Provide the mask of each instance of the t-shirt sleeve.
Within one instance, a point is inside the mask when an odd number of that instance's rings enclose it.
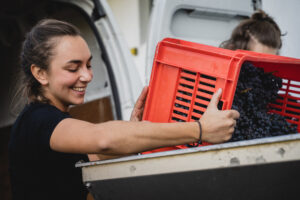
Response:
[[[66,113],[62,112],[54,107],[50,106],[46,107],[40,108],[34,112],[32,116],[35,121],[34,126],[35,126],[33,134],[34,134],[34,143],[36,143],[37,144],[39,148],[50,148],[50,139],[53,132],[57,125],[63,120],[67,118],[70,118],[70,115]]]

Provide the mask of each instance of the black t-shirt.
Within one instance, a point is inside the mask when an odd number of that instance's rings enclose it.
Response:
[[[25,107],[17,119],[12,129],[9,146],[10,166],[10,170],[13,198],[15,200],[30,200],[41,199],[46,200],[50,199],[57,200],[64,200],[68,199],[77,200],[81,200],[86,199],[87,191],[82,182],[81,168],[74,168],[77,161],[87,161],[87,156],[79,154],[70,154],[53,151],[50,147],[50,138],[55,128],[59,122],[66,118],[70,117],[68,113],[64,113],[55,107],[48,104],[36,103],[31,103]]]

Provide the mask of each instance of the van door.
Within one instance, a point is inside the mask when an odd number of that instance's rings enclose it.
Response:
[[[142,83],[135,68],[133,60],[130,54],[130,51],[114,18],[113,14],[108,4],[105,0],[93,0],[94,5],[90,6],[88,1],[72,0],[74,1],[66,1],[74,4],[83,9],[88,13],[94,28],[94,34],[101,50],[101,58],[103,62],[105,62],[109,80],[103,83],[103,78],[100,71],[98,73],[99,75],[90,86],[86,97],[88,102],[98,98],[101,93],[101,88],[105,87],[109,87],[113,100],[114,119],[129,119],[134,103],[142,88]],[[89,43],[92,47],[96,45],[95,43]],[[93,68],[94,72],[95,68]]]
[[[150,22],[149,35],[146,54],[146,67],[145,74],[147,84],[149,81],[156,44],[165,37],[169,37],[181,39],[200,43],[215,46],[219,46],[221,42],[229,38],[233,29],[241,20],[250,16],[254,10],[261,7],[261,1],[251,0],[185,0],[186,1],[178,0],[154,0],[153,5]]]

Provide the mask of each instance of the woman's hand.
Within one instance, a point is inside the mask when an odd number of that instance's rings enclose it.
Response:
[[[145,86],[142,91],[137,101],[136,102],[130,118],[130,121],[141,121],[142,119],[145,103],[148,91],[148,86]]]
[[[202,125],[202,132],[203,130],[202,140],[211,143],[221,143],[226,141],[230,139],[231,138],[234,131],[234,128],[236,124],[236,119],[238,119],[240,115],[238,111],[234,110],[219,110],[217,107],[220,98],[222,93],[222,89],[220,89],[216,92],[215,92],[207,108],[207,109],[201,118],[200,121]]]

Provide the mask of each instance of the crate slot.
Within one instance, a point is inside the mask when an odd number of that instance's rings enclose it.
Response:
[[[203,115],[204,112],[201,111],[196,109],[193,109],[193,112],[196,113]]]
[[[210,99],[202,96],[196,95],[196,98],[206,101],[210,102]]]
[[[176,117],[172,117],[172,120],[179,122],[185,122],[185,120],[180,119]]]
[[[178,87],[178,91],[184,91],[189,93],[193,93],[193,89],[187,88],[188,87],[184,87],[180,85]]]
[[[290,91],[299,92],[300,94],[300,88],[296,87],[290,85],[289,89]]]
[[[205,85],[210,87],[215,88],[215,85],[210,84],[202,81],[199,81],[200,86],[201,85]]]
[[[184,85],[186,87],[190,87],[188,88],[193,89],[195,84],[194,83],[181,78],[179,81],[179,83]]]
[[[203,78],[204,78],[216,81],[217,79],[214,77],[203,74],[201,74],[200,77]]]
[[[198,85],[198,88],[202,88],[201,89],[213,92],[216,90],[212,87],[204,85]]]
[[[178,90],[178,94],[179,93],[189,96],[192,96],[192,93],[186,91]]]
[[[271,107],[270,110],[270,112],[275,111],[282,112],[282,109],[277,107]]]
[[[196,102],[195,101],[195,105],[196,105],[200,107],[207,108],[207,105]]]
[[[298,106],[293,105],[295,104],[290,104],[288,103],[286,107],[289,108],[294,108],[292,109],[296,111],[296,109],[299,110],[300,113],[300,107]]]
[[[285,118],[289,120],[290,122],[294,124],[295,123],[299,121],[299,118],[295,117],[292,115],[285,115]]]
[[[190,103],[187,103],[176,99],[174,103],[175,104],[177,104],[188,107],[189,108],[190,107]]]
[[[198,113],[192,112],[192,116],[199,118],[201,118],[202,115]]]
[[[194,84],[195,80],[187,77],[180,77],[183,79],[187,81],[192,82],[193,82]]]
[[[293,111],[289,110],[284,111],[289,114],[296,115],[296,116],[300,116],[300,112]]]
[[[287,121],[293,125],[297,125],[299,122],[299,118],[287,117],[286,116]]]
[[[190,89],[194,89],[194,87],[186,84],[180,83],[179,85],[186,88]]]
[[[176,93],[176,97],[182,98],[188,100],[190,100],[191,102],[192,97],[181,93]]]
[[[298,81],[294,81],[292,80],[290,81],[291,85],[292,85],[300,87],[300,82]]]
[[[186,70],[182,70],[182,72],[184,72],[188,74],[196,75],[196,72],[194,72]]]
[[[271,103],[270,105],[274,105],[283,106],[283,104],[282,100],[278,100],[277,98],[277,100]]]
[[[175,110],[173,110],[173,113],[186,117],[188,116],[188,114]]]
[[[214,92],[213,92],[206,90],[205,90],[201,88],[196,89],[200,92],[206,93],[212,95],[213,95]]]
[[[200,118],[193,116],[190,118],[196,121],[198,121]]]
[[[191,103],[191,101],[187,99],[180,97],[177,96],[176,99],[183,102],[190,103]]]
[[[181,104],[175,103],[175,107],[180,108],[187,110],[189,110],[189,107],[185,106]]]
[[[194,105],[193,109],[200,110],[198,111],[205,112],[206,108],[195,105]]]
[[[179,107],[178,107],[174,107],[174,110],[187,114],[188,114],[188,111],[190,111],[183,108]]]
[[[182,72],[180,73],[180,77],[184,77],[190,79],[195,80],[196,76],[196,75],[188,73]]]

